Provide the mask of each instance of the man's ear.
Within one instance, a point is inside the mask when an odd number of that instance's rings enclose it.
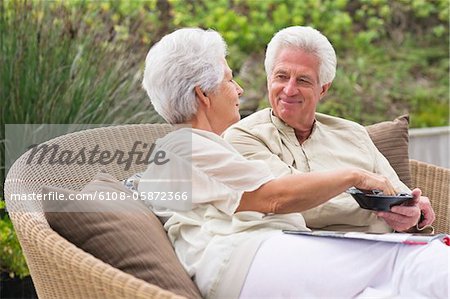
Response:
[[[205,105],[207,107],[211,106],[210,105],[210,101],[206,94],[201,90],[199,86],[195,86],[194,90],[197,98],[200,104]]]
[[[322,89],[320,94],[321,100],[327,93],[327,92],[331,86],[332,82],[322,85]]]

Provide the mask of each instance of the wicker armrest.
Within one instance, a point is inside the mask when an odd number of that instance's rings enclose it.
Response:
[[[410,160],[410,167],[412,179],[412,186],[419,188],[422,190],[424,196],[429,197],[436,214],[436,220],[433,225],[436,233],[450,233],[450,208],[449,204],[450,198],[450,169],[440,167],[426,163],[414,160]]]
[[[63,238],[44,223],[35,223],[36,213],[18,213],[11,213],[11,214],[19,235],[37,292],[40,298],[144,298],[169,298],[173,299],[184,298],[121,271],[85,252]]]
[[[54,186],[71,190],[80,190],[102,169],[121,179],[128,177],[132,174],[145,170],[146,165],[135,163],[128,170],[119,163],[110,163],[106,165],[85,163],[80,165],[76,163],[64,165],[47,163],[28,163],[28,152],[15,161],[8,173],[5,183],[5,196],[7,208],[25,256],[39,298],[184,298],[160,287],[137,278],[106,263],[77,247],[61,236],[50,227],[44,215],[41,202],[37,200],[13,200],[12,194],[40,194],[43,186]],[[172,130],[172,126],[143,124],[138,125],[112,126],[82,131],[60,136],[47,142],[47,144],[56,144],[61,148],[81,149],[87,144],[95,144],[104,149],[113,150],[129,151],[137,141],[151,144],[158,138]]]

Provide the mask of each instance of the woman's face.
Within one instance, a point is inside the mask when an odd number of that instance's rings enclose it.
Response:
[[[211,102],[211,111],[212,113],[210,121],[214,132],[220,135],[230,126],[240,120],[239,107],[239,98],[242,94],[243,90],[233,79],[232,71],[229,67],[225,59],[223,59],[224,72],[224,76],[223,80],[215,91],[207,95]]]

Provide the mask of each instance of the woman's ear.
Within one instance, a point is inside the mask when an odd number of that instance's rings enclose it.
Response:
[[[199,103],[207,107],[211,106],[210,105],[210,100],[206,94],[206,93],[201,90],[199,86],[195,86],[194,90],[197,98],[199,101]]]

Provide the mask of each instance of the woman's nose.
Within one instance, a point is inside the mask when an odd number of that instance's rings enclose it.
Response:
[[[234,80],[235,86],[236,84],[236,89],[239,97],[242,96],[242,95],[244,91],[242,87],[236,82]]]

